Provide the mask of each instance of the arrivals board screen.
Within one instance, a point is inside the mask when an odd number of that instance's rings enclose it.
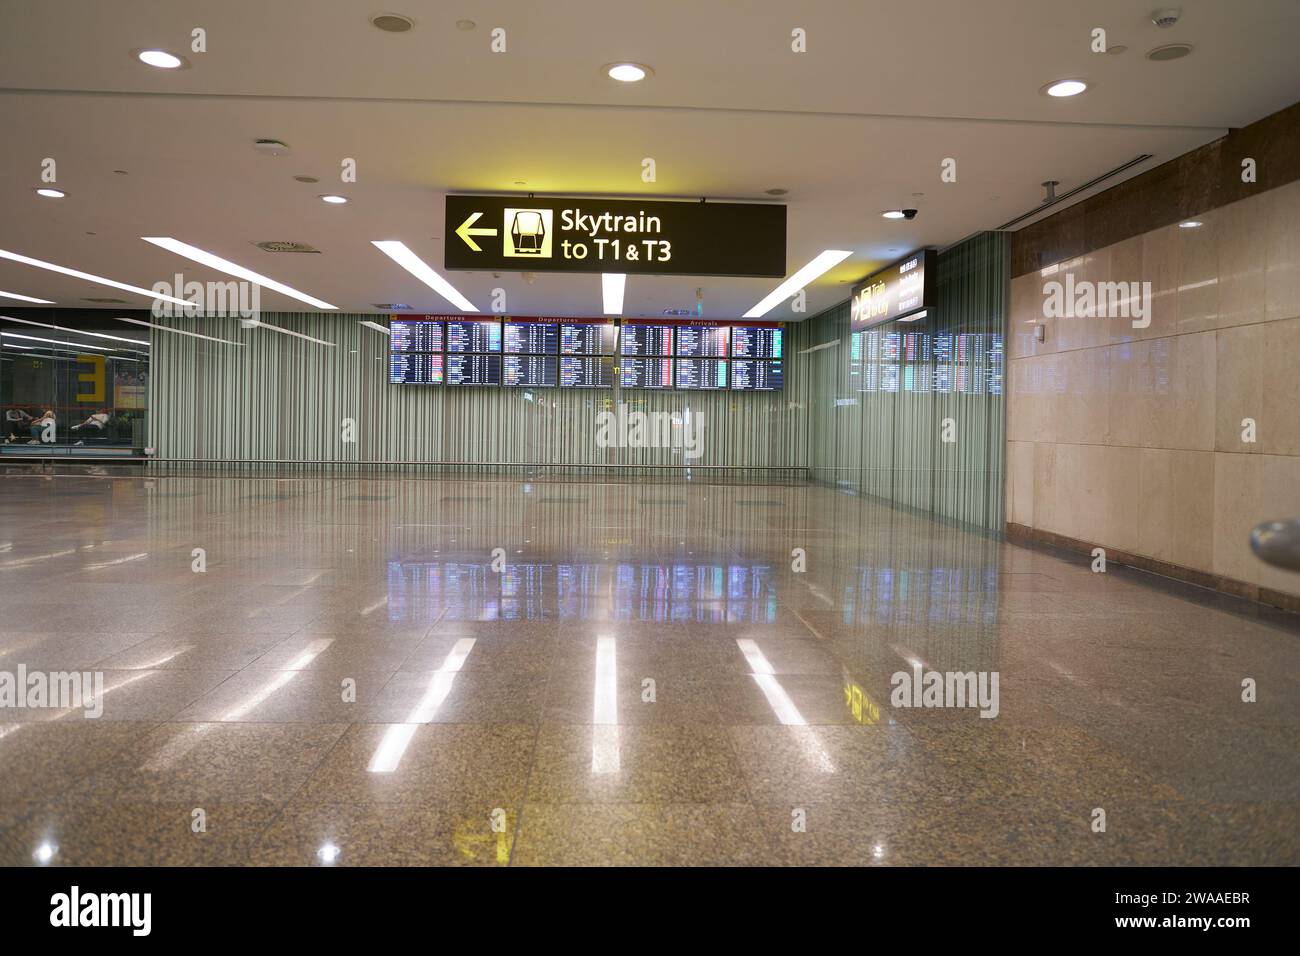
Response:
[[[450,353],[500,353],[502,349],[502,327],[500,322],[489,320],[449,321],[446,328],[446,351]]]
[[[390,321],[390,352],[444,352],[443,323],[439,321],[404,319],[395,319]]]
[[[446,360],[445,381],[447,385],[482,386],[496,386],[501,384],[501,356],[480,354],[448,354]]]
[[[444,379],[443,354],[392,352],[389,357],[390,363],[390,383],[425,384],[442,384]]]
[[[707,357],[726,358],[728,354],[731,328],[724,326],[715,327],[684,325],[676,328],[676,355],[688,357]]]
[[[622,329],[621,354],[625,356],[672,356],[674,352],[674,327],[667,325],[624,324]]]
[[[560,355],[614,355],[617,330],[613,323],[603,322],[591,323],[560,323],[559,330]]]
[[[505,355],[502,359],[502,384],[506,386],[554,387],[558,384],[557,361],[556,356],[528,355]]]
[[[783,329],[778,329],[742,326],[732,327],[732,341],[731,354],[733,358],[774,359],[783,359]]]
[[[741,391],[780,391],[783,387],[783,365],[782,361],[736,359],[731,362],[731,389]]]
[[[561,387],[588,388],[605,388],[614,386],[614,361],[612,357],[585,357],[561,356],[559,362],[559,383]]]
[[[621,383],[624,387],[638,388],[673,389],[673,359],[625,357],[619,363]]]
[[[532,354],[557,354],[559,350],[559,325],[554,323],[528,322],[513,322],[507,321],[504,326],[504,352],[511,355]]]
[[[676,388],[682,390],[726,390],[729,386],[729,369],[727,360],[708,358],[679,358],[676,362]]]

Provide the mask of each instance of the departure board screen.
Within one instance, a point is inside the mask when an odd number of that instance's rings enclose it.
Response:
[[[471,355],[451,354],[446,356],[446,368],[445,381],[447,385],[482,386],[497,386],[501,384],[501,365],[502,357],[498,355]]]
[[[708,358],[679,358],[676,363],[676,388],[684,390],[700,390],[727,389],[729,385],[729,369],[727,360]]]
[[[504,327],[504,352],[511,355],[532,354],[557,354],[559,350],[559,325],[550,323],[522,322],[507,322]]]
[[[438,321],[403,319],[395,319],[390,321],[390,352],[444,352],[443,337],[443,323]]]
[[[489,320],[477,321],[448,321],[446,331],[446,351],[450,353],[500,353],[502,349],[502,327],[500,322]]]
[[[610,357],[579,357],[561,356],[559,362],[559,383],[561,387],[588,388],[597,388],[612,387],[614,383],[614,360]]]
[[[732,328],[732,347],[731,354],[733,358],[774,359],[783,359],[783,329],[738,326]]]
[[[783,389],[783,363],[779,361],[753,360],[733,360],[731,364],[731,386],[732,390],[777,391]]]
[[[527,355],[504,355],[502,367],[502,384],[506,386],[555,387],[558,381],[557,366],[557,358],[553,356]]]
[[[673,359],[625,357],[619,362],[621,383],[624,387],[662,389],[673,389]]]
[[[389,356],[390,366],[390,383],[425,384],[442,384],[444,380],[443,354],[391,352]]]
[[[707,327],[683,325],[676,328],[676,355],[688,357],[707,357],[726,358],[729,353],[730,327]]]
[[[614,355],[617,328],[611,323],[560,323],[559,329],[560,355]]]
[[[625,324],[622,329],[621,354],[627,356],[673,356],[674,327],[665,325],[651,325]]]

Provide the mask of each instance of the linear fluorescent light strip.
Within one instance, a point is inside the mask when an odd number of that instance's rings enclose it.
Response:
[[[296,331],[258,321],[252,327],[257,328],[262,328],[288,335],[298,337],[321,345],[334,347],[336,343],[323,340]]]
[[[602,274],[603,309],[606,315],[621,315],[623,309],[626,274]]]
[[[41,299],[8,292],[0,291],[0,297],[9,298],[17,300],[39,304],[56,304],[50,300]]]
[[[57,325],[16,318],[11,316],[0,316],[4,320],[43,328],[118,341],[127,342],[147,346],[151,343],[144,340],[133,339],[101,333],[66,327],[61,327]]]
[[[842,250],[825,250],[783,282],[771,293],[744,314],[744,318],[759,318],[850,256],[853,252]]]
[[[361,320],[359,324],[384,334],[391,336],[391,331],[388,327],[372,321],[365,320]]]
[[[237,277],[299,300],[324,310],[337,310],[337,307],[237,264],[191,245],[170,237],[141,237],[145,241],[218,271]]]
[[[372,244],[391,259],[463,312],[475,312],[479,311],[466,297],[414,253],[401,241],[391,240],[373,240]]]
[[[183,335],[220,343],[242,347],[244,343],[226,340],[210,336],[135,319],[118,316],[115,320],[129,323],[171,333]]]
[[[183,299],[72,269],[0,249],[0,257],[10,260],[78,278],[94,283],[135,293],[152,299],[167,301],[190,308],[195,304]]]

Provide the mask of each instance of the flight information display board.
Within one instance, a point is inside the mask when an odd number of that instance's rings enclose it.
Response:
[[[736,359],[731,362],[731,389],[745,391],[777,391],[783,389],[783,365],[782,361]]]
[[[423,384],[442,384],[444,379],[443,354],[391,352],[389,357],[390,363],[390,383]]]
[[[504,352],[511,355],[532,354],[557,354],[559,350],[559,325],[554,323],[528,322],[515,322],[507,321],[504,326]]]
[[[607,388],[613,386],[615,373],[614,361],[612,357],[585,357],[561,356],[559,360],[559,387],[588,388]]]
[[[728,357],[731,328],[726,326],[710,327],[683,325],[676,329],[676,355],[687,357],[709,357],[724,358]]]
[[[608,322],[576,323],[563,323],[559,324],[559,350],[561,355],[613,355],[615,350],[617,330],[613,324]]]
[[[727,360],[708,358],[679,358],[676,362],[676,388],[680,390],[726,390],[729,386],[729,369]]]
[[[470,354],[448,354],[446,358],[445,381],[446,385],[483,386],[496,386],[501,384],[501,355]]]
[[[674,327],[669,325],[655,325],[625,324],[622,329],[621,346],[621,354],[625,356],[672,356],[674,352]]]
[[[390,321],[390,352],[444,352],[443,322],[439,320],[394,319]]]
[[[555,387],[558,383],[557,360],[556,356],[522,355],[504,355],[502,367],[502,384],[506,386]]]
[[[448,321],[446,329],[446,352],[451,353],[500,353],[502,349],[502,326],[499,321],[485,320],[475,321]]]
[[[673,359],[628,357],[620,360],[619,364],[621,383],[624,387],[655,389],[673,389]]]
[[[732,329],[732,341],[731,354],[733,358],[774,359],[783,359],[783,329],[737,326]]]

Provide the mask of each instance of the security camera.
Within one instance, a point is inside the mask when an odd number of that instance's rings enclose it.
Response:
[[[917,209],[913,208],[911,209],[903,209],[902,211],[903,217],[907,220],[911,220],[915,219],[918,213]]]

